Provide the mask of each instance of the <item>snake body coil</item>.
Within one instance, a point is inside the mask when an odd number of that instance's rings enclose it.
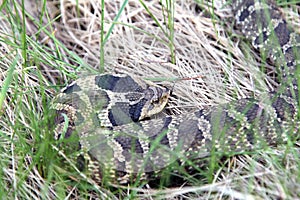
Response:
[[[56,138],[60,136],[66,121],[62,113],[67,114],[69,126],[65,132],[67,138],[76,131],[80,139],[80,148],[88,152],[88,166],[96,180],[101,180],[104,172],[115,178],[120,183],[126,183],[133,177],[139,176],[145,178],[152,173],[160,170],[176,160],[195,159],[209,156],[211,151],[220,152],[243,152],[256,149],[263,148],[267,145],[276,145],[298,136],[298,94],[296,68],[299,62],[296,52],[300,52],[300,36],[289,28],[277,7],[272,3],[261,3],[264,1],[248,0],[246,1],[233,1],[232,9],[236,20],[236,25],[243,35],[251,41],[254,48],[264,53],[280,71],[279,79],[284,83],[276,90],[259,99],[247,98],[177,116],[168,116],[157,119],[146,120],[147,118],[160,112],[166,104],[170,93],[168,89],[162,87],[154,86],[149,83],[127,75],[114,75],[108,74],[89,76],[79,79],[61,91],[54,101],[53,108],[57,110],[56,127]]]

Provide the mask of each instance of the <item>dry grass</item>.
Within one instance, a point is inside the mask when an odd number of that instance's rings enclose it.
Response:
[[[65,159],[55,147],[48,124],[51,117],[48,106],[51,99],[61,86],[78,77],[91,73],[98,73],[103,69],[108,72],[122,72],[146,78],[163,80],[164,84],[172,86],[174,81],[184,77],[189,80],[175,81],[174,94],[168,106],[175,115],[195,107],[201,108],[249,96],[257,96],[262,93],[273,89],[277,85],[272,76],[274,68],[263,62],[270,77],[260,71],[261,61],[242,38],[233,32],[232,15],[229,8],[221,1],[202,1],[197,4],[193,1],[177,1],[169,6],[174,15],[167,15],[165,1],[162,5],[155,1],[143,1],[144,7],[138,0],[130,0],[122,7],[123,1],[106,1],[104,8],[105,21],[101,21],[101,1],[62,1],[54,0],[40,5],[33,1],[27,0],[25,6],[28,16],[23,18],[21,3],[11,1],[4,4],[0,13],[0,36],[1,48],[0,86],[1,123],[0,140],[1,146],[0,177],[2,181],[0,188],[0,198],[53,199],[58,198],[83,199],[98,197],[117,198],[141,198],[154,199],[159,198],[242,199],[300,199],[299,147],[291,145],[281,146],[276,149],[268,149],[253,155],[238,156],[225,160],[223,166],[189,186],[176,188],[142,189],[138,187],[114,188],[97,187],[83,174],[77,177],[70,171],[57,167],[57,163]],[[296,30],[300,30],[299,6],[292,5],[283,9],[286,16]]]

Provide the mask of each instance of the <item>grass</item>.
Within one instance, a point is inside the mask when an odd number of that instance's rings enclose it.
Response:
[[[59,148],[61,141],[54,141],[51,122],[53,116],[49,107],[49,102],[62,86],[79,77],[89,73],[98,73],[103,70],[111,72],[123,72],[147,78],[157,77],[164,80],[166,85],[173,86],[173,82],[168,82],[166,78],[177,79],[182,77],[186,80],[176,81],[173,95],[167,108],[175,115],[195,107],[203,107],[217,104],[248,96],[256,96],[275,87],[276,83],[272,77],[266,77],[259,69],[260,61],[247,42],[233,32],[229,34],[233,25],[230,21],[230,11],[218,1],[213,1],[214,9],[210,6],[210,2],[184,2],[161,1],[164,6],[150,1],[124,1],[122,5],[107,0],[105,6],[88,1],[77,3],[66,3],[59,5],[51,1],[41,1],[40,10],[36,12],[37,2],[25,1],[24,6],[16,1],[2,1],[0,8],[0,40],[1,44],[0,59],[1,84],[0,103],[1,108],[0,133],[1,152],[0,167],[0,199],[7,199],[85,199],[95,197],[105,197],[111,199],[158,198],[202,198],[271,199],[275,198],[290,199],[300,198],[299,147],[293,144],[284,145],[259,151],[254,154],[235,156],[216,163],[212,159],[211,164],[197,170],[198,176],[190,176],[180,169],[190,184],[182,187],[169,188],[162,184],[156,189],[147,185],[142,189],[138,183],[127,186],[112,187],[105,185],[98,186],[84,173],[77,171],[71,160],[73,155],[62,152]],[[280,1],[288,20],[299,30],[299,17],[296,13],[296,1],[289,3]],[[163,173],[166,183],[171,169],[167,168]],[[273,68],[265,63],[266,70],[271,74]]]

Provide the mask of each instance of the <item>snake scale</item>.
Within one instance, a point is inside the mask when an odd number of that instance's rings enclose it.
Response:
[[[62,90],[54,100],[52,107],[57,111],[55,132],[58,139],[63,134],[66,139],[76,133],[79,138],[78,148],[86,152],[81,167],[89,170],[95,180],[100,181],[105,176],[112,177],[113,181],[123,184],[139,176],[142,179],[147,179],[153,172],[157,172],[179,159],[181,163],[188,159],[193,160],[202,158],[210,155],[211,151],[223,153],[228,152],[244,152],[263,148],[267,145],[277,145],[285,142],[290,139],[298,137],[298,74],[296,68],[299,64],[300,43],[300,36],[288,26],[280,11],[273,2],[250,0],[242,1],[236,0],[231,3],[237,29],[252,43],[253,47],[265,55],[279,70],[278,80],[283,83],[277,89],[260,98],[244,98],[224,104],[176,116],[166,116],[161,118],[149,119],[148,118],[162,111],[167,103],[171,92],[168,88],[162,87],[129,75],[105,74],[88,76],[80,78]]]

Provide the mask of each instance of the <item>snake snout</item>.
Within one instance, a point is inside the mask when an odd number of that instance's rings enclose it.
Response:
[[[161,112],[163,110],[167,103],[170,95],[170,91],[168,88],[151,86],[144,91],[145,97],[144,95],[145,102],[144,100],[144,105],[141,111],[140,120],[144,119],[145,118],[150,117]]]

